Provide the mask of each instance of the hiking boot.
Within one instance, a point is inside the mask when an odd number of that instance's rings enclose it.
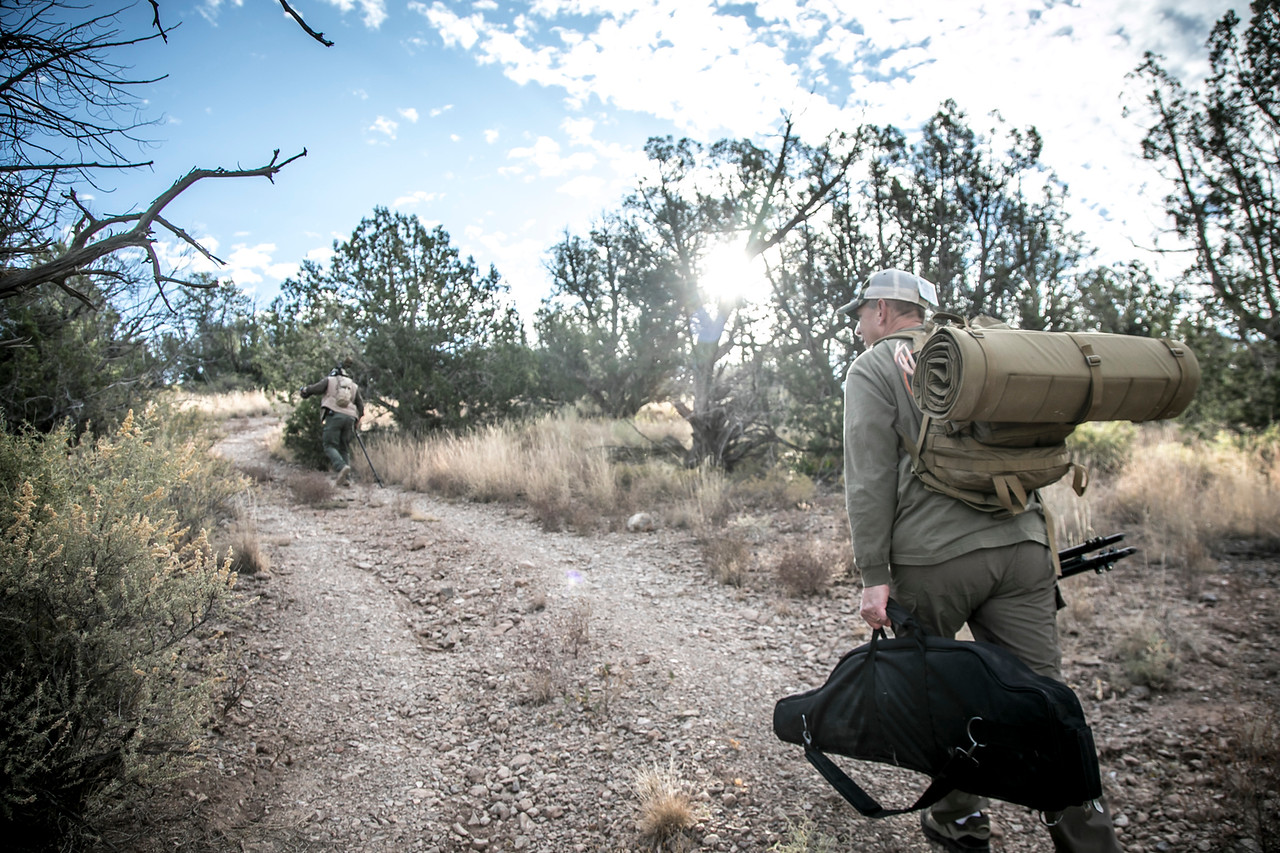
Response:
[[[986,853],[990,850],[989,841],[991,833],[989,818],[985,815],[970,816],[962,823],[938,821],[930,812],[926,811],[921,815],[921,827],[926,838],[948,851],[955,853]]]
[[[344,486],[349,483],[352,473],[351,466],[347,465],[340,470],[337,476],[335,483],[338,486]]]

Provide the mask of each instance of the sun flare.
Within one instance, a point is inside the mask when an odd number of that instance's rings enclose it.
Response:
[[[759,256],[749,257],[741,243],[723,243],[712,248],[703,259],[699,288],[703,298],[708,304],[759,303],[767,300],[770,293],[770,284],[765,273],[764,262]]]

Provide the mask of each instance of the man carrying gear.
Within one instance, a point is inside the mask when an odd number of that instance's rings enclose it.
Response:
[[[359,422],[364,413],[364,401],[359,387],[351,377],[349,371],[353,361],[347,357],[325,377],[313,384],[300,388],[300,397],[305,398],[320,395],[322,412],[322,446],[333,470],[338,472],[336,485],[345,485],[349,483],[352,473],[350,465],[352,440]]]
[[[863,584],[860,614],[872,629],[889,626],[885,608],[890,596],[910,611],[927,633],[952,639],[966,622],[976,639],[1008,648],[1035,672],[1061,681],[1055,594],[1056,577],[1045,519],[1038,503],[1015,515],[986,512],[926,487],[915,473],[905,443],[918,437],[923,416],[910,391],[916,361],[912,343],[923,333],[926,311],[938,305],[935,285],[907,271],[888,269],[871,274],[858,297],[838,310],[856,320],[855,332],[868,347],[850,366],[845,383],[844,468],[847,507],[856,561]],[[991,832],[984,799],[955,790],[922,814],[922,830],[929,840],[949,851],[988,851]],[[1120,850],[1106,807],[1100,801],[1047,817],[1055,850],[1065,853],[1112,853]]]

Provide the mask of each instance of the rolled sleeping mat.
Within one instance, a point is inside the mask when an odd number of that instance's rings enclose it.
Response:
[[[1175,417],[1186,409],[1198,388],[1201,370],[1193,353],[1183,342],[1117,334],[1028,331],[1002,328],[982,329],[945,324],[932,333],[917,356],[912,385],[913,396],[923,412],[940,420],[1021,423],[1074,423],[1112,420],[1149,421]]]

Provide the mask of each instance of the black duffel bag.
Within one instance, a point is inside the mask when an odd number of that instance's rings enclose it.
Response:
[[[860,812],[867,817],[885,817],[928,807],[954,789],[998,799],[1046,812],[1057,812],[1101,798],[1102,789],[1094,742],[1076,694],[1063,683],[1037,674],[1007,650],[992,644],[927,636],[904,608],[890,601],[888,614],[898,636],[889,640],[880,628],[870,642],[844,655],[823,687],[781,699],[774,708],[773,727],[780,740],[803,746],[807,760]],[[926,774],[933,780],[912,806],[884,809],[824,753],[898,766]]]

